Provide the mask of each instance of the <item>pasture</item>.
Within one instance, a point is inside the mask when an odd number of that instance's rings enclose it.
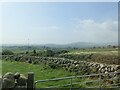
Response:
[[[19,72],[23,74],[27,77],[27,72],[34,72],[35,76],[35,80],[42,80],[47,79],[58,78],[70,76],[75,76],[75,73],[69,72],[61,68],[57,69],[45,68],[47,67],[43,64],[35,65],[27,63],[22,62],[18,62],[12,61],[14,62],[7,61],[3,61],[2,64],[3,67],[2,68],[3,72],[1,73],[5,74],[7,72],[12,72],[14,73]],[[69,84],[70,82],[70,80],[63,80],[61,81],[54,81],[48,82],[37,84],[36,88],[37,87],[38,88],[42,88],[52,86],[60,85]],[[94,83],[88,84],[88,85],[83,82],[89,81],[92,79],[86,78],[84,79],[76,78],[72,80],[74,84],[74,82],[76,82],[80,84],[78,85],[73,85],[74,88],[85,88],[89,87],[93,85],[97,85],[100,83]],[[68,88],[69,86],[65,87],[63,88]]]
[[[70,50],[71,51],[67,54],[93,54],[106,55],[116,55],[117,57],[118,53],[118,49],[116,48],[97,48],[93,49],[84,49]]]
[[[11,72],[16,73],[14,72],[19,72],[25,75],[26,76],[27,76],[27,72],[34,72],[35,76],[35,80],[49,79],[54,78],[62,77],[74,75],[74,73],[71,73],[64,70],[60,68],[61,69],[56,69],[46,68],[44,64],[36,65],[26,63],[22,62],[15,62],[3,61],[2,64],[3,68],[2,66],[2,70],[3,72],[1,73],[5,74],[7,72]],[[55,83],[57,82],[49,83],[44,83],[37,86],[40,87],[38,86],[43,87],[53,85],[65,83],[68,83],[68,81],[63,81],[65,82],[61,82]]]
[[[92,67],[95,67],[95,63],[97,62],[97,67],[98,65],[101,71],[103,66],[104,68],[104,65],[99,65],[99,63],[105,63],[110,64],[114,62],[116,63],[115,59],[117,60],[116,58],[118,54],[118,50],[115,48],[97,48],[93,49],[87,48],[89,49],[69,49],[66,51],[55,51],[56,52],[55,54],[53,49],[47,51],[45,50],[30,50],[30,51],[27,55],[26,50],[22,50],[16,49],[18,50],[13,50],[13,56],[10,58],[14,58],[13,59],[7,58],[9,57],[3,58],[1,67],[0,68],[1,70],[2,68],[2,75],[3,75],[8,72],[12,72],[14,73],[19,72],[25,75],[26,77],[28,72],[34,72],[35,76],[35,80],[41,80],[57,78],[65,77],[70,76],[74,76],[84,74],[84,70],[87,74],[86,70],[88,67],[86,68],[80,69],[81,65],[81,64],[75,62],[76,60],[79,61],[92,62],[92,64],[88,64]],[[73,79],[73,83],[76,82],[81,83],[78,85],[73,85],[73,87],[78,88],[87,88],[92,86],[93,87],[99,85],[99,83],[97,82],[95,82],[87,84],[84,82],[94,80],[90,78],[80,79],[82,78],[75,78],[77,79]],[[63,80],[61,81],[54,81],[37,84],[37,88],[42,88],[52,86],[67,84],[70,84],[70,80]],[[66,67],[64,68],[60,67],[56,68],[51,68],[44,64],[46,61],[50,66],[49,62],[53,64],[50,65],[56,65],[58,64],[62,66],[63,65]],[[80,72],[78,71],[82,69],[83,71],[83,72],[80,71],[82,73],[77,74],[76,71]],[[32,63],[28,63],[28,62],[30,58],[31,58]],[[98,71],[96,71],[97,69],[96,68],[92,70],[96,73]],[[39,62],[40,63],[35,63],[36,61],[37,59]],[[51,59],[49,59],[48,55],[49,57],[50,55]],[[63,63],[62,61],[61,57],[63,58]],[[69,61],[69,60],[73,60],[74,61]],[[32,59],[32,56],[33,57],[35,58]],[[65,62],[69,62],[70,63],[67,63]],[[93,65],[93,66],[90,65],[94,64]],[[106,66],[105,66],[106,68],[108,67]],[[88,72],[89,70],[89,69],[87,70]],[[96,78],[95,78],[93,79],[98,79]],[[23,55],[21,56],[18,55]],[[108,68],[107,70],[109,71]],[[68,61],[66,61],[67,59]],[[67,71],[66,69],[67,67]],[[74,70],[75,72],[73,72]],[[69,87],[68,85],[67,87]],[[57,59],[54,59],[55,58]]]

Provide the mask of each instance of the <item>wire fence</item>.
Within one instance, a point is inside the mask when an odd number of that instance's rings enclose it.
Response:
[[[75,88],[72,86],[76,85],[80,85],[82,82],[82,84],[86,84],[95,83],[90,87],[89,86],[89,84],[87,88],[106,88],[105,87],[109,88],[107,87],[112,88],[119,88],[120,86],[120,72],[115,72],[117,73],[113,72],[110,72],[112,73],[105,73],[107,74],[103,73],[95,74],[87,75],[73,76],[58,78],[49,79],[43,80],[37,80],[34,82],[34,86],[36,89],[36,85],[39,83],[47,82],[56,81],[65,80],[69,80],[69,83],[60,85],[54,85],[56,86],[52,85],[54,86],[44,87],[45,88],[60,88],[58,87],[62,88],[60,87],[65,87],[68,86],[66,87],[70,89],[71,90],[73,89],[71,88]],[[72,80],[76,78],[82,78],[80,80],[87,78],[92,78],[83,82],[81,81],[74,82],[76,81]],[[105,76],[110,75],[112,74],[116,74],[118,78],[116,79],[112,78],[114,77],[106,79]],[[116,83],[111,83],[105,84],[105,80],[108,81],[116,81]],[[95,77],[95,79],[91,79],[94,77]],[[104,79],[103,77],[104,75]],[[94,85],[95,84],[97,85]]]

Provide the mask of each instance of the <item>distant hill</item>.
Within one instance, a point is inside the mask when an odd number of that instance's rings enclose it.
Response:
[[[98,43],[84,42],[73,42],[75,43],[63,44],[45,44],[35,45],[31,45],[28,47],[28,45],[3,45],[2,48],[13,49],[17,48],[27,50],[29,48],[30,49],[35,49],[46,48],[44,47],[48,48],[46,47],[53,48],[84,48],[97,47],[111,45],[117,45],[119,44],[115,42],[105,43]]]
[[[119,45],[115,42],[105,43],[97,43],[83,42],[73,42],[75,43],[63,44],[59,45],[61,44],[44,44],[43,46],[54,48],[69,48],[67,47],[76,48],[83,48],[96,47],[104,46],[111,45]]]
[[[83,42],[74,42],[76,43],[72,43],[65,45],[73,48],[75,47],[76,48],[84,48],[97,46],[99,45],[95,43]]]

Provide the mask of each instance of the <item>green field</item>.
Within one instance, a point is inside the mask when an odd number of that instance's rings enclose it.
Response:
[[[19,72],[23,74],[27,77],[27,72],[34,72],[35,76],[35,80],[42,80],[46,79],[59,78],[68,76],[72,76],[76,74],[74,73],[73,73],[66,71],[61,68],[56,69],[46,68],[46,66],[42,64],[36,65],[26,63],[22,62],[15,62],[3,61],[2,64],[3,67],[2,68],[3,72],[2,70],[3,75],[7,72],[12,72],[14,73]],[[54,81],[46,82],[42,83],[38,83],[36,86],[37,88],[39,87],[41,88],[46,87],[59,85],[70,84],[70,80],[68,79],[69,80]],[[77,82],[78,83],[79,81],[79,85],[73,85],[73,87],[78,88],[84,87],[83,88],[89,87],[85,84],[84,83],[84,82],[89,80],[91,80],[87,78],[85,79],[75,78],[77,79],[73,79],[72,81],[73,83]],[[97,84],[99,83],[92,83],[92,85],[95,84],[99,85]],[[67,88],[69,87],[71,86],[67,86]],[[91,83],[89,86],[90,88]]]
[[[102,48],[98,48],[94,49],[83,49],[77,50],[79,49],[75,50],[69,50],[71,51],[67,54],[93,54],[106,55],[118,55],[118,49],[112,48],[108,48],[100,49]]]
[[[2,64],[3,68],[2,66],[3,74],[5,74],[7,72],[11,72],[16,73],[14,72],[19,72],[27,76],[27,72],[34,72],[35,76],[35,80],[40,80],[47,79],[58,78],[67,76],[71,76],[75,74],[73,73],[71,73],[66,71],[62,69],[56,69],[46,68],[45,65],[41,64],[40,65],[36,65],[20,62],[15,62],[3,61]],[[50,82],[40,84],[39,83],[37,87],[44,87],[53,85],[57,85],[62,84],[69,83],[69,80],[64,81]]]
[[[12,59],[13,60],[2,60],[2,65],[1,65],[0,66],[0,70],[2,70],[2,75],[3,75],[8,72],[12,72],[14,73],[19,72],[23,74],[27,77],[28,72],[34,72],[35,78],[35,80],[41,80],[57,78],[65,77],[70,76],[75,76],[76,74],[77,73],[67,71],[62,68],[58,67],[60,68],[56,68],[54,69],[49,67],[42,63],[36,64],[32,64],[25,62],[27,61],[22,62],[16,61]],[[111,64],[111,63],[115,62],[114,57],[116,58],[118,54],[118,49],[114,48],[106,48],[102,49],[100,48],[96,48],[94,49],[80,49],[74,50],[76,49],[70,49],[69,52],[65,53],[61,53],[59,54],[58,52],[58,56],[61,55],[68,55],[68,59],[69,58],[73,60],[86,60],[88,59],[85,59],[86,56],[92,54],[93,54],[91,58],[90,60],[89,58],[90,63],[92,61],[94,62]],[[73,84],[75,82],[80,83],[80,85],[73,85],[73,87],[78,88],[84,87],[85,88],[89,87],[93,87],[97,85],[99,85],[99,83],[94,83],[84,84],[84,82],[92,80],[93,79],[87,78],[84,79],[78,78],[74,79],[72,79]],[[43,88],[46,87],[59,85],[70,84],[70,80],[63,80],[59,81],[53,81],[41,83],[37,84],[37,87]],[[13,49],[14,53],[13,55],[16,57],[15,55],[21,55],[21,52],[24,56],[24,54],[26,55],[28,55],[24,53],[27,51],[23,50],[18,50],[14,51]],[[33,51],[31,51],[29,55],[36,55],[37,57],[37,54],[33,54]],[[38,49],[37,51],[36,49],[37,53],[39,53]],[[80,59],[82,58],[80,57],[83,57],[84,55],[84,58]],[[1,63],[1,61],[0,60],[0,65]],[[52,56],[55,57],[57,56]],[[62,57],[65,58],[67,57]],[[71,86],[66,86],[69,87]],[[25,60],[27,60],[26,58]],[[34,58],[33,60],[35,60]],[[98,79],[97,77],[96,79]],[[44,52],[43,53],[44,55]]]

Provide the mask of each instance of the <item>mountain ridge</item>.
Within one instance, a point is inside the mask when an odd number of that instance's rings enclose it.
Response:
[[[73,43],[63,44],[56,44],[50,43],[52,44],[30,44],[29,46],[37,46],[43,47],[46,46],[44,47],[58,48],[69,48],[67,47],[76,48],[83,48],[96,47],[104,46],[111,45],[118,45],[118,43],[116,42],[112,42],[100,43],[86,42],[71,42]],[[1,46],[28,46],[27,44],[6,44],[4,45],[4,44]]]

